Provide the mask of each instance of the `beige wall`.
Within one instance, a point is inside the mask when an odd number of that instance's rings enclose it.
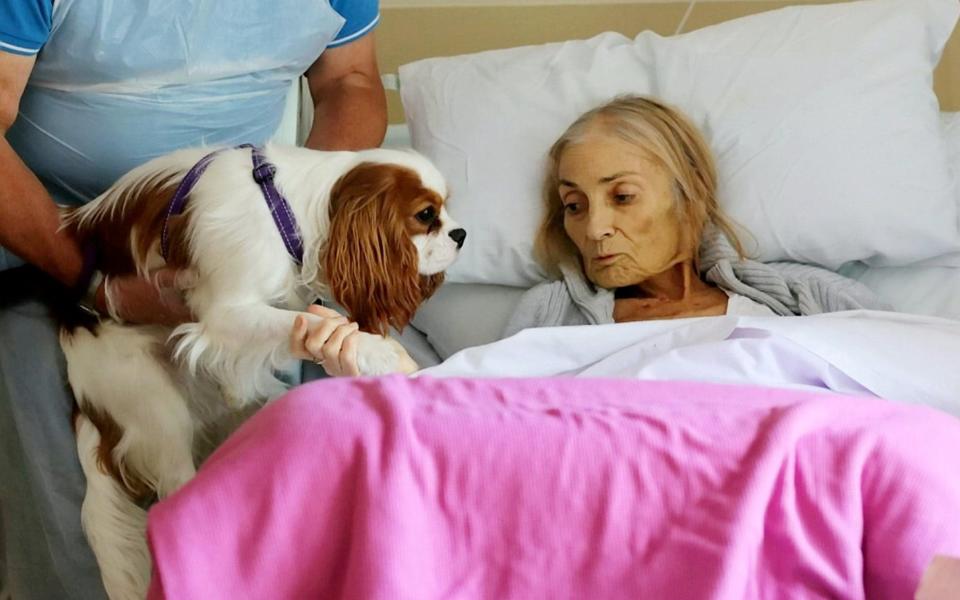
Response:
[[[377,31],[380,66],[382,73],[395,73],[399,65],[426,57],[467,53],[489,49],[589,37],[604,31],[618,31],[632,37],[646,28],[662,34],[672,34],[682,19],[688,3],[667,0],[658,2],[582,0],[574,3],[570,0],[509,2],[501,0],[383,0],[382,21]],[[819,0],[770,1],[766,0],[700,0],[689,17],[686,31],[746,15],[789,5],[823,3]],[[952,38],[936,75],[936,89],[944,110],[960,110],[960,27]],[[391,123],[403,121],[402,109],[397,93],[389,93]]]

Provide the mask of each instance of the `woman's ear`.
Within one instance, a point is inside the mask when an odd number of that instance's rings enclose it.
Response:
[[[423,299],[417,252],[405,229],[399,209],[399,199],[392,197],[398,192],[389,165],[360,165],[340,181],[331,194],[331,221],[327,241],[320,250],[319,260],[334,299],[345,308],[364,331],[385,335],[389,326],[400,330],[410,321]]]

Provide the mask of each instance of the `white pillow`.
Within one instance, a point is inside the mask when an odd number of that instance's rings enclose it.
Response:
[[[544,279],[530,252],[541,214],[540,189],[545,150],[580,113],[625,92],[659,96],[683,109],[700,125],[717,155],[721,179],[720,198],[727,210],[760,242],[755,256],[763,260],[792,259],[835,268],[846,261],[863,260],[873,265],[902,265],[960,250],[960,236],[932,85],[932,72],[960,11],[958,0],[869,0],[832,5],[793,7],[740,19],[668,39],[646,31],[633,40],[612,33],[586,40],[425,60],[400,67],[401,93],[414,147],[434,160],[450,182],[450,213],[469,230],[468,242],[448,274],[448,280],[528,286]]]
[[[960,320],[960,267],[915,266],[903,267],[868,267],[861,265],[850,265],[840,271],[845,275],[859,281],[874,291],[882,299],[899,312],[935,316]]]

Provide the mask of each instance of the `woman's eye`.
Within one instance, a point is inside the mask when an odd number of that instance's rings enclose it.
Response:
[[[436,215],[434,207],[429,207],[421,211],[416,214],[416,217],[421,223],[428,224],[432,223]]]
[[[632,194],[617,194],[613,197],[617,203],[623,204],[631,202],[636,196]]]
[[[580,203],[568,203],[564,205],[564,211],[569,214],[577,214],[580,209]]]

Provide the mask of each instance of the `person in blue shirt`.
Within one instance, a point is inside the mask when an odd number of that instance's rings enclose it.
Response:
[[[263,144],[277,130],[291,83],[305,73],[314,103],[314,123],[305,145],[320,149],[356,149],[379,146],[386,130],[386,104],[377,66],[373,31],[379,19],[378,0],[0,0],[0,269],[27,261],[103,308],[103,286],[89,285],[89,266],[78,243],[59,230],[57,205],[91,201],[130,168],[179,148],[203,145]],[[84,488],[71,426],[72,399],[67,390],[56,328],[39,302],[28,301],[0,311],[0,539],[0,587],[18,599],[104,598],[96,563],[83,535],[79,517]],[[190,318],[178,294],[176,273],[156,273],[159,284],[133,277],[110,284],[120,317],[129,322],[171,324]]]

